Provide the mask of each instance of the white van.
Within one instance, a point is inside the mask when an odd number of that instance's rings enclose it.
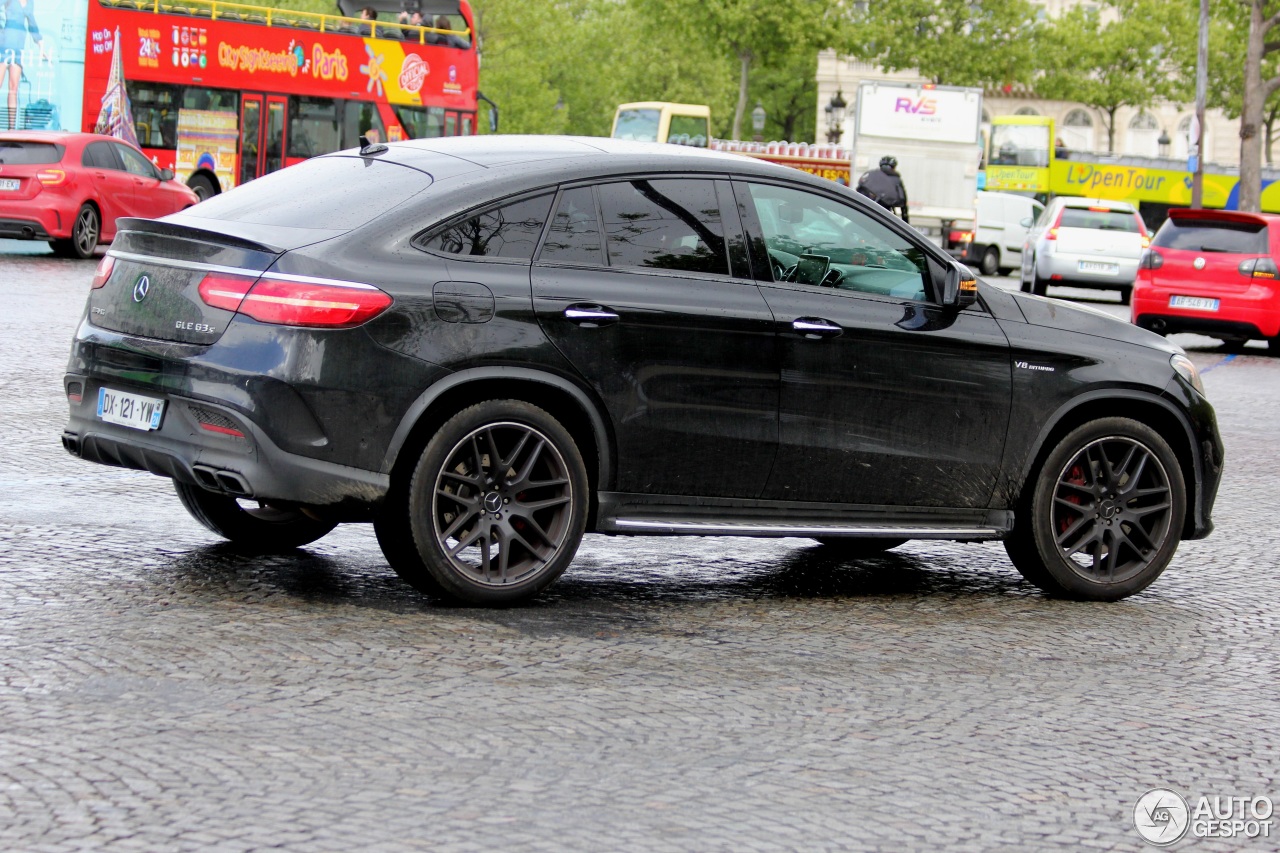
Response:
[[[1030,197],[1009,193],[983,191],[977,194],[976,223],[955,222],[947,235],[945,247],[954,257],[969,265],[977,267],[983,275],[1006,274],[1022,266],[1022,250],[1031,222],[1037,220],[1045,206]]]

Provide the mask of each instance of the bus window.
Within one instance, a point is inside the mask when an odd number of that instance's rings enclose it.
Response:
[[[340,147],[333,149],[358,147],[360,135],[368,135],[372,142],[373,136],[368,133],[374,130],[379,140],[386,141],[387,135],[376,105],[366,102],[348,101],[343,104],[342,138]]]
[[[462,114],[462,124],[461,135],[468,136],[473,134],[474,119],[473,115],[469,113]]]
[[[341,149],[340,130],[338,115],[338,102],[329,98],[307,97],[291,97],[289,111],[288,156],[305,158],[335,151]]]
[[[699,147],[706,147],[709,134],[708,119],[704,117],[673,114],[670,119],[670,124],[667,142]]]
[[[457,121],[458,115],[454,112],[448,112],[445,117],[444,136],[452,136],[457,135]]]
[[[1049,163],[1049,127],[1045,125],[1002,125],[993,126],[991,135],[989,165],[999,165],[1041,167],[1047,167]]]
[[[267,122],[265,142],[264,174],[276,171],[283,167],[284,131],[286,108],[286,98],[278,96],[267,96]]]
[[[613,138],[640,141],[658,142],[661,111],[657,109],[633,109],[618,112],[613,134]]]
[[[209,111],[218,111],[239,113],[239,92],[234,90],[220,89],[207,89],[195,86],[185,88],[182,94],[181,109]]]
[[[143,147],[171,148],[176,146],[177,105],[180,101],[180,87],[166,84],[131,81],[126,81],[126,90],[130,100],[138,142]]]
[[[395,106],[396,116],[411,138],[432,138],[444,135],[444,124],[445,110],[440,107],[419,107]]]

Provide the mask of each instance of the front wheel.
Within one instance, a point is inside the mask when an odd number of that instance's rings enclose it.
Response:
[[[474,405],[456,414],[440,427],[424,449],[409,485],[407,499],[406,517],[419,560],[406,559],[406,554],[388,555],[393,568],[418,589],[475,604],[500,605],[531,599],[558,578],[571,562],[583,535],[588,504],[588,480],[584,461],[571,435],[555,418],[540,408],[519,400],[495,400]],[[393,523],[383,527],[389,541],[402,539]]]
[[[1051,594],[1083,600],[1115,601],[1138,592],[1153,582],[1170,562],[1179,543],[1186,507],[1186,487],[1177,458],[1166,441],[1152,429],[1132,419],[1113,417],[1093,421],[1072,431],[1055,447],[1029,485],[1005,545],[1012,562],[1027,579]]]
[[[211,531],[237,545],[256,551],[288,551],[322,538],[336,526],[336,522],[319,520],[307,515],[300,510],[279,508],[263,503],[239,500],[229,496],[211,492],[197,486],[174,481],[175,490],[180,501],[193,518]]]

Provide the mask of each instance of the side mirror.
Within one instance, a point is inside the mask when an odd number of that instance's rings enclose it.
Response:
[[[1020,220],[1019,225],[1024,228],[1028,228],[1032,227],[1034,221],[1032,217],[1027,217]]]
[[[175,174],[173,170],[165,168],[160,170],[160,180],[166,182],[173,180],[175,176]]]
[[[942,299],[942,305],[947,308],[961,310],[975,303],[977,298],[977,282],[973,275],[965,269],[957,265],[948,267],[944,280]]]

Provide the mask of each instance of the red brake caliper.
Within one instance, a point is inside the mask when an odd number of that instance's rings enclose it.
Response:
[[[1067,482],[1073,485],[1084,487],[1085,483],[1083,471],[1078,463],[1072,467],[1067,477]],[[1061,517],[1058,524],[1060,534],[1065,533],[1075,521],[1075,517],[1070,519]],[[1073,493],[1063,497],[1067,502],[1078,505],[1082,503],[1078,494]]]

